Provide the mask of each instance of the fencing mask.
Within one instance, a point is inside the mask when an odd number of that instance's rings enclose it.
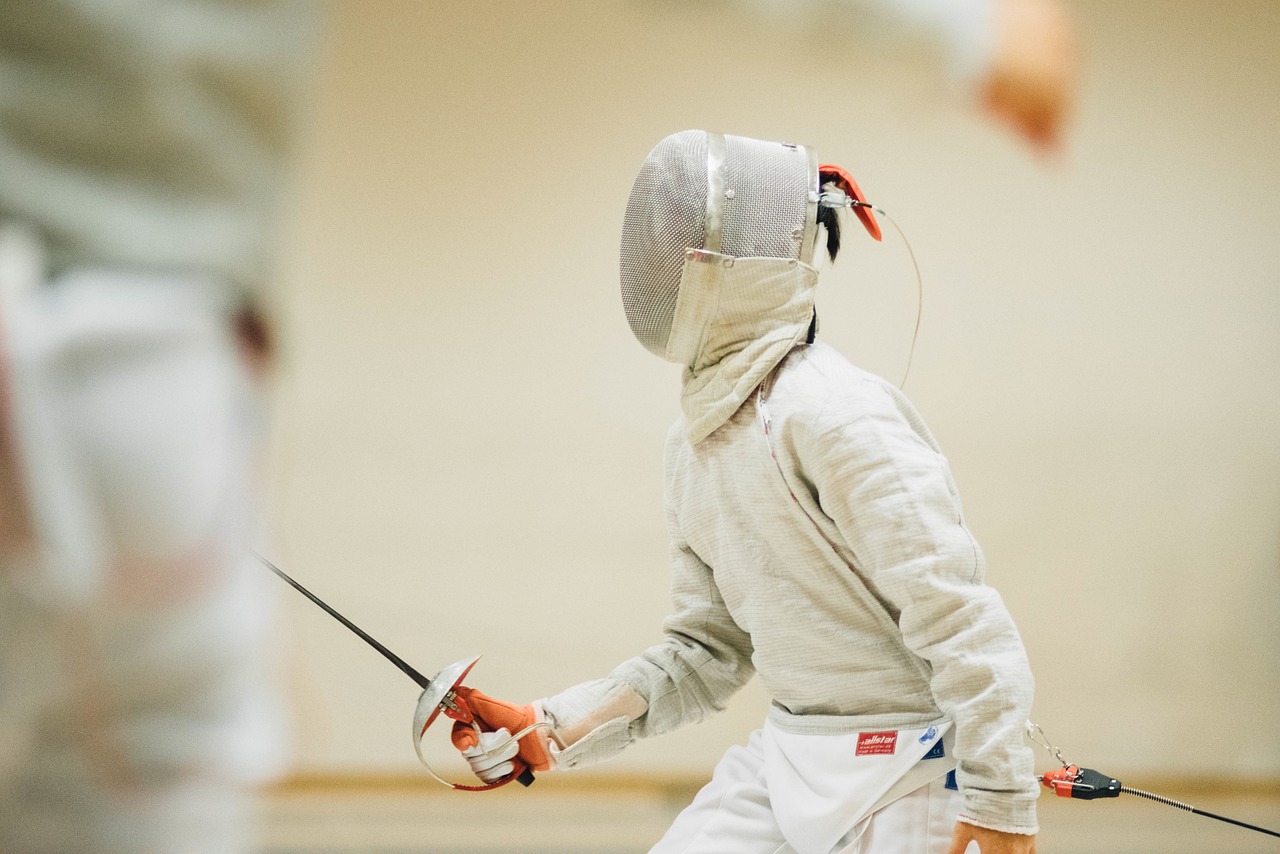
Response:
[[[625,215],[621,244],[621,292],[629,325],[640,342],[650,351],[666,359],[687,249],[698,249],[738,258],[769,257],[812,263],[819,203],[841,208],[860,203],[860,192],[837,179],[829,197],[819,188],[819,164],[808,147],[690,129],[667,137],[648,154],[633,185]],[[858,207],[857,212],[870,232],[874,222],[868,209]]]

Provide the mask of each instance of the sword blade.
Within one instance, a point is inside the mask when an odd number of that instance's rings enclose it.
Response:
[[[288,575],[278,567],[257,552],[253,552],[254,556],[269,569],[358,636],[381,654],[407,675],[424,690],[428,689],[432,684],[430,680],[355,624],[349,620]]]

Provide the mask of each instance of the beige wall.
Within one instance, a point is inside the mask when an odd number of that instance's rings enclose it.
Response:
[[[733,4],[622,3],[433,3],[347,2],[338,7],[304,155],[285,265],[288,357],[279,393],[271,478],[276,556],[306,583],[428,674],[462,656],[484,653],[471,684],[522,700],[601,674],[657,638],[667,593],[659,460],[664,431],[677,412],[678,370],[651,357],[629,336],[616,293],[616,243],[631,178],[650,146],[667,133],[692,126],[806,142],[850,169],[909,234],[924,273],[924,319],[908,389],[948,452],[996,584],[1020,625],[1038,676],[1036,717],[1073,759],[1117,773],[1280,776],[1273,708],[1280,693],[1280,382],[1280,5],[1268,2],[1079,2],[1088,58],[1083,98],[1065,157],[1047,165],[937,92],[931,74],[834,37],[819,51],[809,31],[755,18],[723,21]],[[400,773],[416,767],[409,736],[415,686],[292,593],[285,598],[290,682],[298,710],[296,766],[306,771]],[[824,337],[861,364],[896,379],[905,363],[914,311],[914,281],[903,245],[890,234],[882,246],[855,238],[820,290]],[[699,773],[759,722],[767,699],[753,686],[716,720],[637,748],[606,770],[624,773]],[[429,737],[432,755],[448,755],[443,728]]]

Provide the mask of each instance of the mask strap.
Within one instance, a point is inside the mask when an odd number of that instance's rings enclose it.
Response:
[[[881,229],[872,212],[873,208],[867,201],[860,188],[849,172],[842,167],[828,164],[818,166],[819,174],[827,173],[827,181],[835,184],[852,203],[846,201],[827,206],[851,206],[871,237],[878,241],[882,240]]]

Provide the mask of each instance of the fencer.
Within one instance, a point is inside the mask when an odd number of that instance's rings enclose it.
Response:
[[[253,469],[262,436],[261,319],[286,148],[319,11],[306,1],[125,3],[79,2],[9,4],[0,20],[0,850],[10,854],[236,853],[251,848],[249,787],[284,766],[283,716],[269,653],[275,583],[246,552],[255,525]]]
[[[665,138],[647,156],[634,183],[625,216],[621,248],[621,293],[630,328],[648,351],[684,366],[680,417],[668,433],[665,451],[665,511],[671,546],[673,609],[664,622],[664,639],[605,676],[527,705],[507,703],[465,688],[470,706],[499,732],[481,737],[459,726],[453,739],[482,780],[503,776],[516,752],[534,770],[580,768],[612,757],[636,741],[704,719],[757,673],[773,700],[761,728],[724,755],[709,782],[652,851],[658,852],[959,853],[976,840],[985,854],[1035,851],[1037,788],[1024,730],[1034,687],[1020,636],[998,593],[984,583],[984,556],[966,524],[949,465],[913,405],[895,386],[857,367],[816,337],[814,246],[835,257],[841,243],[839,208],[852,205],[865,229],[879,237],[878,223],[846,171],[819,165],[808,147],[689,130]],[[542,719],[551,725],[503,748],[504,736]]]

